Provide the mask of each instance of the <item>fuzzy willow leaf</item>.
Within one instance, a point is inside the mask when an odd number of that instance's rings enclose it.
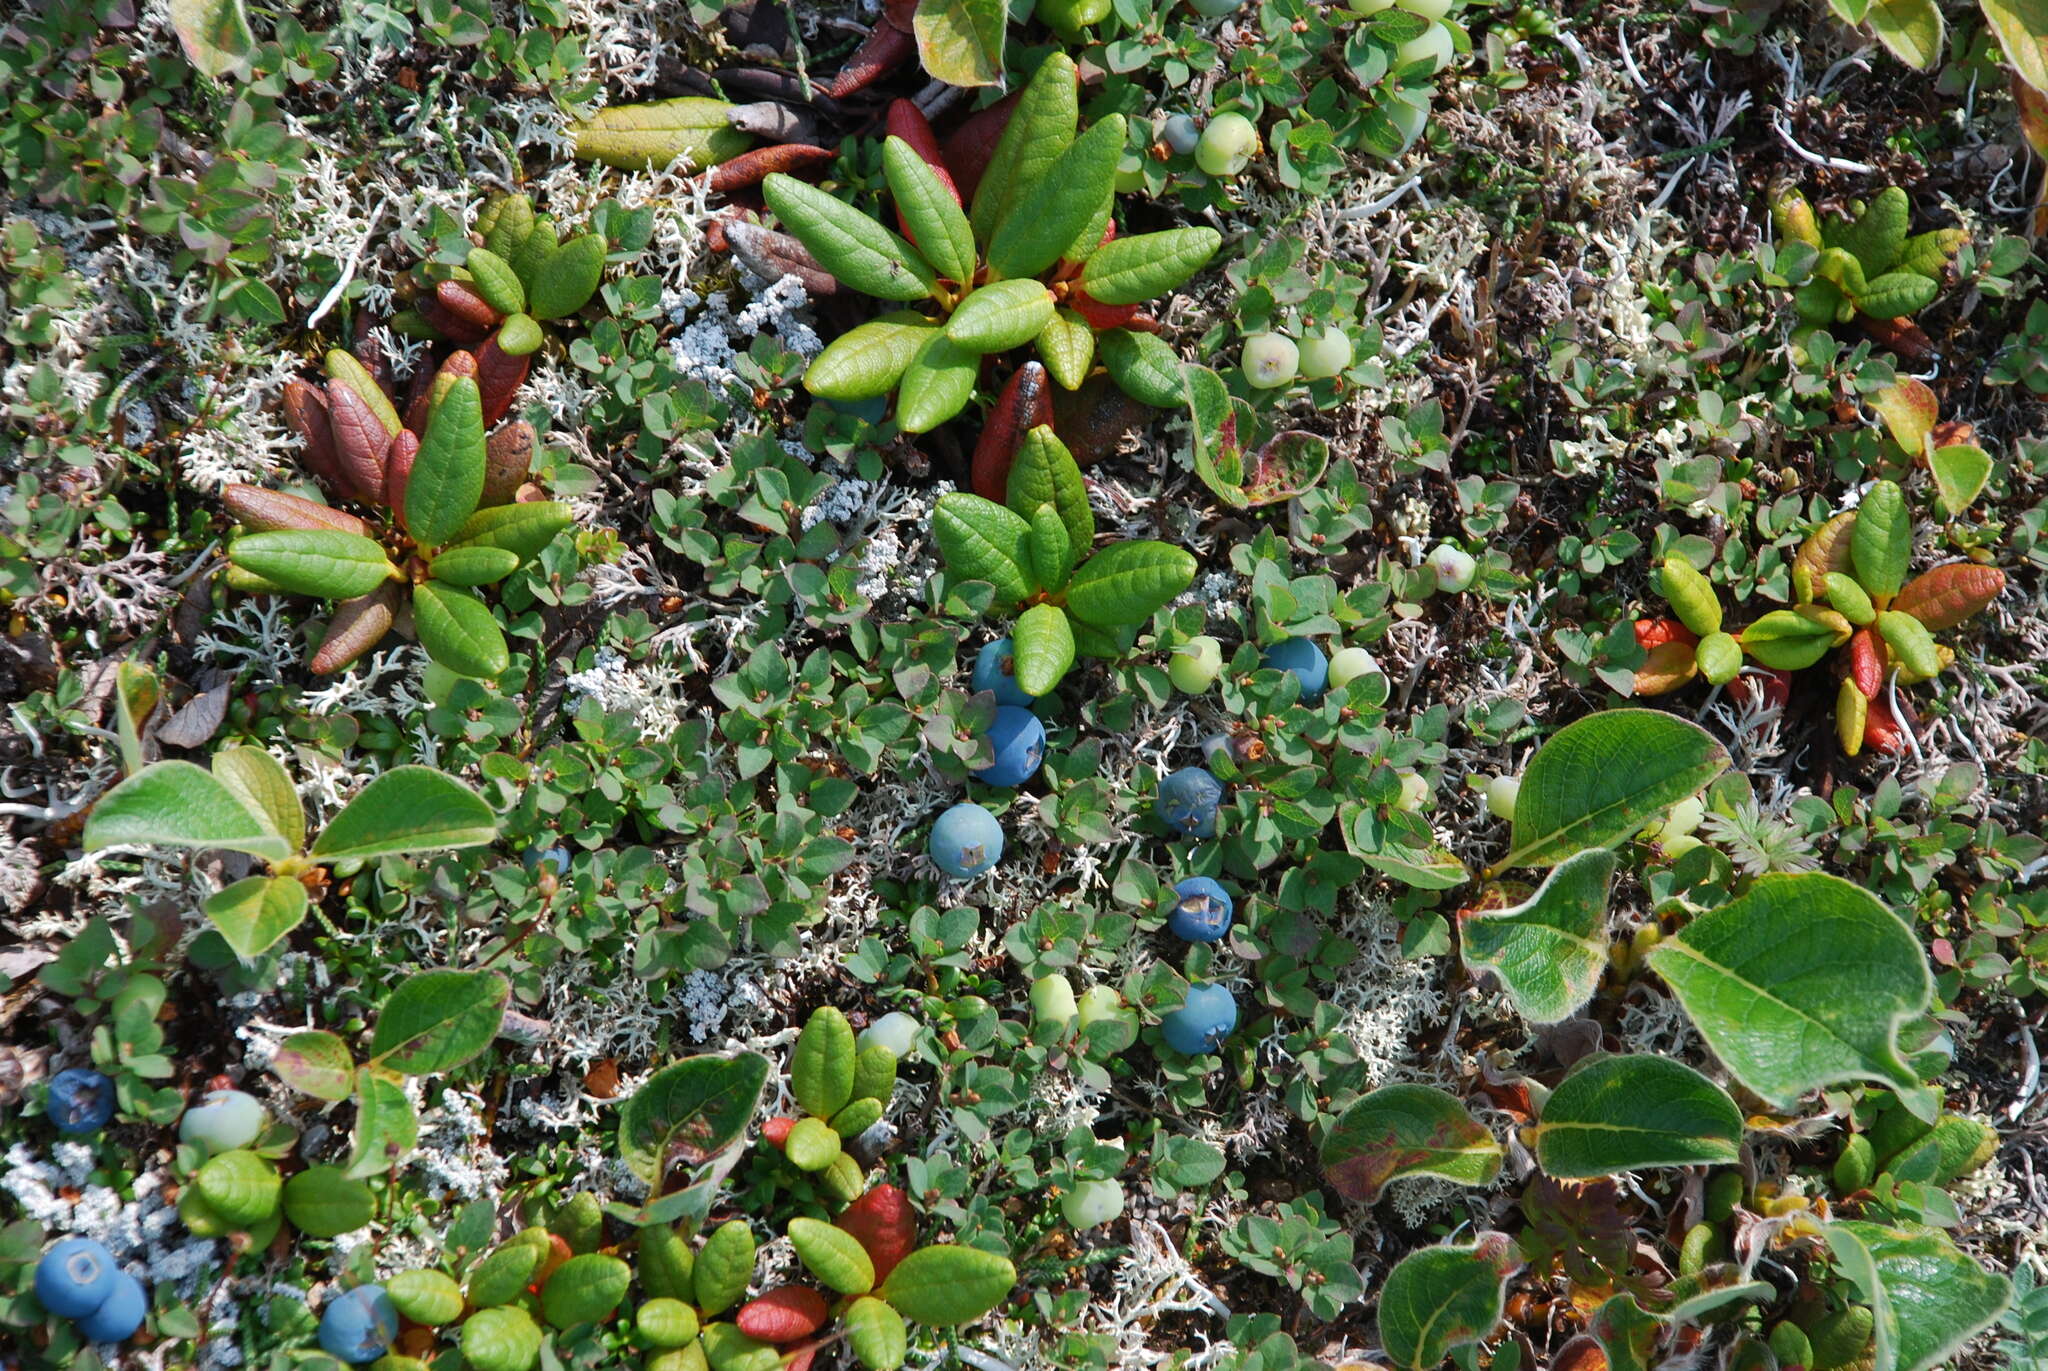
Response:
[[[1487,1232],[1469,1246],[1436,1245],[1413,1252],[1399,1262],[1388,1275],[1381,1292],[1378,1319],[1381,1342],[1388,1356],[1404,1371],[1434,1371],[1455,1348],[1489,1337],[1502,1319],[1506,1280],[1519,1266],[1512,1241],[1503,1233]]]
[[[285,530],[247,534],[237,538],[229,547],[229,559],[235,565],[287,591],[331,600],[346,600],[365,595],[399,574],[380,545],[368,537],[335,530]]]
[[[893,199],[913,242],[943,278],[962,285],[972,280],[977,262],[972,230],[954,192],[906,140],[892,135],[884,141],[883,168]]]
[[[1912,520],[1901,488],[1894,482],[1882,479],[1871,486],[1858,508],[1850,540],[1850,555],[1856,578],[1873,599],[1884,605],[1901,590],[1910,561]]]
[[[752,1120],[771,1065],[766,1057],[755,1052],[732,1057],[702,1056],[687,1058],[655,1072],[620,1108],[618,1145],[620,1157],[637,1176],[659,1190],[668,1168],[678,1162],[693,1166],[711,1158],[742,1136]]]
[[[1641,828],[1651,817],[1696,793],[1731,764],[1727,751],[1696,725],[1672,715],[1645,709],[1610,709],[1567,725],[1540,748],[1524,776],[1512,827],[1511,850],[1495,870],[1518,866],[1553,866],[1585,848],[1610,846]]]
[[[1067,590],[1067,609],[1079,619],[1102,628],[1141,624],[1190,585],[1197,569],[1196,559],[1183,549],[1156,540],[1136,540],[1113,544],[1089,559],[1077,570]]]
[[[484,845],[497,838],[497,817],[485,799],[456,779],[431,767],[413,765],[394,768],[374,778],[334,817],[315,842],[310,854],[326,862]]]
[[[1403,1176],[1428,1175],[1470,1186],[1488,1185],[1499,1172],[1505,1154],[1499,1142],[1456,1098],[1437,1088],[1414,1084],[1393,1084],[1371,1092],[1347,1107],[1331,1128],[1320,1149],[1319,1164],[1333,1187],[1345,1197],[1368,1204],[1376,1201],[1387,1184]]]
[[[364,1179],[389,1172],[404,1162],[412,1153],[418,1141],[419,1119],[399,1077],[365,1065],[356,1072],[357,1117],[353,1133],[351,1154],[343,1169],[349,1178]]]
[[[898,428],[907,433],[924,433],[960,413],[971,398],[979,372],[980,356],[956,343],[944,333],[933,330],[900,378],[897,411]]]
[[[763,196],[785,226],[832,275],[851,288],[886,300],[913,301],[932,295],[935,282],[934,269],[910,243],[843,200],[784,173],[772,173],[762,183]]]
[[[1004,499],[1010,509],[1027,518],[1043,505],[1050,504],[1059,512],[1077,559],[1092,547],[1096,530],[1083,476],[1069,451],[1050,425],[1038,425],[1027,432],[1011,463]]]
[[[1960,516],[1976,499],[1983,490],[1993,469],[1992,458],[1976,444],[1955,444],[1938,448],[1930,456],[1930,466],[1942,508],[1951,517]]]
[[[207,899],[202,910],[238,956],[247,959],[260,955],[302,922],[309,905],[307,889],[293,877],[252,876],[233,883]]]
[[[1097,223],[1113,196],[1115,171],[1125,143],[1125,120],[1114,113],[1098,121],[1054,158],[1039,182],[1020,184],[1020,199],[994,235],[987,254],[989,267],[996,279],[1036,277],[1072,251],[1088,227]]]
[[[215,79],[243,69],[256,43],[241,0],[171,0],[169,8],[170,20],[188,60],[198,72]]]
[[[1189,227],[1118,238],[1093,253],[1080,275],[1081,285],[1092,299],[1106,305],[1138,304],[1184,283],[1205,265],[1221,243],[1221,236],[1214,229]]]
[[[1053,162],[1074,140],[1078,122],[1078,69],[1071,58],[1057,50],[1047,57],[1028,83],[996,145],[974,195],[969,219],[977,242],[990,243],[1028,187],[1039,185]]]
[[[1056,304],[1050,289],[1033,279],[994,282],[976,289],[961,302],[946,323],[946,336],[962,347],[978,354],[1001,352],[1034,340],[1055,317]]]
[[[1171,346],[1155,334],[1124,329],[1111,329],[1100,333],[1096,339],[1097,348],[1110,377],[1124,393],[1146,404],[1161,408],[1174,408],[1184,403],[1185,396],[1181,361]]]
[[[373,1063],[406,1075],[439,1075],[470,1061],[489,1047],[502,1022],[510,984],[496,972],[441,970],[416,973],[400,983],[386,1000],[380,1012],[369,1050]]]
[[[1076,641],[1068,616],[1057,605],[1039,604],[1027,608],[1016,620],[1012,631],[1017,687],[1028,695],[1040,696],[1050,692],[1071,668],[1076,656]]]
[[[1518,1013],[1533,1023],[1557,1023],[1573,1014],[1591,998],[1608,963],[1609,941],[1606,935],[1608,888],[1617,857],[1611,849],[1595,846],[1559,862],[1529,899],[1513,908],[1468,910],[1461,918],[1462,957],[1468,967],[1490,971],[1500,979]]]
[[[479,388],[473,376],[455,376],[432,408],[405,488],[404,509],[407,529],[421,547],[435,547],[450,539],[475,512],[482,493],[486,466],[486,446]]]
[[[1828,232],[1832,244],[1852,254],[1859,262],[1867,278],[1874,278],[1890,270],[1896,263],[1907,235],[1910,218],[1910,203],[1904,189],[1889,186],[1870,201],[1862,214],[1854,221],[1832,226]]]
[[[1700,916],[1649,953],[1650,964],[1666,981],[1708,1044],[1737,1080],[1776,1107],[1789,1108],[1807,1091],[1859,1080],[1890,1085],[1920,1117],[1932,1117],[1932,1097],[1897,1043],[1900,1026],[1924,1013],[1933,987],[1925,956],[1911,930],[1873,895],[1850,882],[1819,873],[1763,876],[1737,900]]]
[[[274,863],[290,855],[294,849],[228,787],[201,767],[183,761],[159,761],[117,785],[95,804],[84,828],[83,845],[88,852],[112,845],[162,846],[244,852]]]
[[[1859,1288],[1874,1316],[1872,1371],[1924,1371],[1945,1361],[1976,1333],[1989,1326],[2011,1304],[2012,1288],[2007,1278],[1986,1272],[1936,1229],[1892,1227],[1867,1221],[1835,1221],[1823,1229],[1841,1272]]]
[[[999,504],[970,495],[951,493],[941,497],[932,513],[931,528],[948,568],[964,578],[992,583],[1002,606],[1013,605],[1031,595],[1036,587],[1028,568],[1029,523],[1019,515]]]
[[[355,1064],[347,1047],[338,1036],[322,1030],[305,1030],[288,1036],[282,1041],[270,1068],[292,1088],[325,1100],[337,1101],[347,1098],[352,1089]]]
[[[1579,1179],[1611,1175],[1638,1168],[1733,1164],[1738,1160],[1743,1124],[1741,1112],[1726,1092],[1698,1072],[1678,1062],[1653,1055],[1599,1056],[1583,1060],[1546,1100],[1536,1138],[1538,1159],[1545,1173],[1556,1179]]]
[[[941,325],[904,310],[861,324],[832,340],[809,365],[802,380],[807,390],[817,397],[844,402],[863,400],[890,393],[930,339],[941,334]]]
[[[304,811],[292,781],[280,763],[260,746],[244,745],[221,749],[211,760],[212,776],[231,791],[253,813],[296,852],[304,844]]]
[[[430,580],[413,587],[414,622],[422,646],[433,660],[463,676],[493,680],[509,666],[509,648],[489,606],[469,590],[439,584]]]
[[[883,1283],[880,1296],[908,1320],[939,1326],[954,1326],[974,1321],[1001,1303],[1015,1285],[1016,1271],[1008,1257],[964,1245],[946,1244],[920,1248],[898,1263]]]

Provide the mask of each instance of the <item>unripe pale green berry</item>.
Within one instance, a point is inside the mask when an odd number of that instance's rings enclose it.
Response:
[[[1395,5],[1407,11],[1429,20],[1442,20],[1453,7],[1453,0],[1394,0]]]
[[[1122,996],[1114,986],[1099,984],[1090,987],[1081,994],[1077,1003],[1077,1026],[1084,1033],[1091,1024],[1109,1019],[1134,1022],[1134,1014],[1125,1006]]]
[[[1079,1182],[1061,1197],[1062,1215],[1070,1226],[1076,1229],[1087,1229],[1111,1222],[1122,1214],[1125,1201],[1123,1188],[1112,1180],[1087,1180]]]
[[[1432,550],[1426,560],[1435,573],[1438,589],[1451,593],[1461,593],[1470,586],[1476,573],[1476,563],[1472,557],[1454,545],[1444,543]]]
[[[1244,115],[1236,112],[1224,112],[1213,117],[1204,130],[1195,150],[1196,165],[1206,174],[1218,177],[1234,177],[1260,152],[1260,141],[1256,125]]]
[[[1485,793],[1485,801],[1488,811],[1495,817],[1512,822],[1521,784],[1519,777],[1499,776],[1489,781]]]
[[[1439,23],[1433,23],[1422,34],[1399,45],[1396,58],[1396,68],[1428,60],[1432,72],[1441,70],[1450,63],[1456,53],[1449,29]]]
[[[1667,818],[1659,829],[1659,841],[1668,849],[1672,841],[1692,834],[1703,820],[1705,809],[1703,802],[1696,796],[1680,801],[1672,807]]]
[[[1144,158],[1136,153],[1127,152],[1120,157],[1114,175],[1114,188],[1119,193],[1133,193],[1143,189],[1145,182]]]
[[[1381,101],[1378,107],[1380,111],[1394,127],[1399,135],[1403,149],[1413,144],[1420,136],[1428,120],[1428,109],[1403,99],[1389,98]]]
[[[1198,695],[1207,691],[1217,678],[1223,663],[1221,644],[1209,635],[1197,635],[1175,649],[1168,665],[1168,675],[1175,689],[1190,695]]]
[[[1268,389],[1287,385],[1295,379],[1298,372],[1298,349],[1292,340],[1276,333],[1260,333],[1247,338],[1243,347],[1241,363],[1247,382],[1255,388]]]
[[[1401,778],[1401,794],[1396,807],[1403,811],[1412,812],[1420,810],[1430,793],[1430,786],[1426,778],[1417,773],[1404,773]]]
[[[1379,13],[1393,6],[1394,0],[1345,0],[1346,7],[1353,13],[1360,16],[1368,16]]]
[[[1380,672],[1381,668],[1371,653],[1363,647],[1345,647],[1332,654],[1329,663],[1327,677],[1327,686],[1332,689],[1341,689],[1353,680],[1364,675]]]
[[[919,1020],[899,1011],[891,1011],[872,1021],[857,1037],[857,1047],[862,1050],[876,1046],[884,1047],[900,1060],[909,1057],[920,1028]]]
[[[1318,379],[1336,376],[1350,366],[1353,356],[1353,347],[1349,337],[1342,329],[1334,326],[1327,326],[1306,338],[1301,344],[1299,350],[1301,375],[1309,379]]]
[[[1666,857],[1674,861],[1682,857],[1692,850],[1704,845],[1698,837],[1687,834],[1665,839],[1660,845]]]
[[[1063,974],[1051,973],[1038,979],[1032,986],[1031,995],[1034,1023],[1063,1027],[1077,1018],[1077,1001],[1071,985]]]

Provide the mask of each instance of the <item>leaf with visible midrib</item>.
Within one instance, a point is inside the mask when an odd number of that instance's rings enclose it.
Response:
[[[1468,967],[1487,970],[1498,976],[1518,1013],[1533,1023],[1555,1023],[1565,1019],[1591,998],[1608,963],[1609,943],[1606,933],[1608,888],[1617,857],[1610,848],[1594,848],[1576,854],[1557,865],[1529,899],[1509,909],[1465,911],[1460,920],[1463,959]]]
[[[203,74],[216,79],[244,67],[255,41],[241,0],[170,0],[169,13],[172,25],[192,66]]]
[[[394,768],[373,779],[330,821],[313,845],[311,855],[323,861],[476,846],[494,841],[498,830],[497,816],[482,797],[454,778],[431,767],[412,765]]]
[[[1007,16],[1005,0],[918,0],[911,20],[923,67],[934,78],[951,86],[971,87],[995,84],[1002,79]]]
[[[202,910],[238,956],[247,959],[260,955],[302,922],[310,904],[306,888],[293,877],[252,876],[232,884],[207,899]]]
[[[909,1320],[941,1326],[952,1326],[972,1322],[1000,1304],[1016,1283],[1015,1267],[1006,1256],[959,1244],[941,1244],[918,1249],[898,1263],[882,1284],[880,1296]]]
[[[1925,1012],[1933,986],[1926,959],[1912,931],[1872,894],[1845,880],[1818,873],[1763,876],[1738,900],[1702,915],[1649,952],[1650,966],[1666,981],[1714,1053],[1740,1082],[1778,1108],[1788,1108],[1808,1090],[1865,1079],[1891,1085],[1918,1116],[1932,1118],[1933,1099],[1901,1052],[1896,1038],[1901,1025]]]
[[[1379,1300],[1378,1323],[1381,1341],[1390,1359],[1407,1371],[1434,1371],[1454,1348],[1489,1337],[1502,1319],[1505,1281],[1519,1266],[1512,1241],[1504,1234],[1488,1231],[1470,1246],[1437,1245],[1409,1253],[1388,1274]]]
[[[263,747],[243,745],[222,749],[214,754],[211,764],[213,776],[296,852],[304,841],[304,812],[295,787],[282,766]]]
[[[1942,1233],[1930,1228],[1898,1228],[1865,1221],[1836,1221],[1823,1228],[1841,1272],[1859,1287],[1875,1318],[1872,1371],[1923,1371],[1944,1361],[1976,1333],[1989,1326],[2011,1304],[2011,1282],[1980,1268]]]
[[[1652,709],[1609,709],[1567,725],[1542,746],[1526,770],[1515,809],[1510,852],[1492,870],[1496,872],[1517,866],[1552,866],[1587,848],[1611,846],[1641,828],[1651,817],[1698,792],[1731,764],[1727,751],[1696,724]]]
[[[292,593],[337,600],[352,599],[369,593],[398,573],[379,544],[364,535],[330,529],[314,530],[293,529],[243,534],[228,546],[230,563]]]
[[[240,851],[274,862],[291,855],[291,847],[226,786],[200,766],[180,761],[162,761],[151,765],[117,785],[95,804],[83,832],[83,845],[88,852],[112,845],[145,845]]]
[[[456,376],[430,411],[405,489],[404,513],[407,530],[421,547],[436,547],[450,539],[475,512],[483,491],[487,459],[480,390],[474,377]]]
[[[1408,1175],[1429,1175],[1469,1186],[1488,1185],[1499,1172],[1503,1157],[1503,1147],[1460,1101],[1440,1089],[1416,1084],[1393,1084],[1374,1091],[1357,1100],[1340,1115],[1319,1150],[1319,1164],[1334,1188],[1348,1198],[1372,1204],[1391,1180]]]
[[[1536,1135],[1537,1156],[1546,1174],[1559,1179],[1580,1179],[1611,1175],[1637,1168],[1732,1164],[1738,1160],[1744,1120],[1734,1101],[1708,1078],[1678,1062],[1647,1054],[1585,1058],[1545,1101]]]
[[[1013,627],[1013,648],[1017,686],[1028,695],[1041,696],[1052,690],[1071,667],[1075,659],[1076,647],[1071,624],[1064,610],[1049,604],[1029,606],[1018,618]]]
[[[655,1073],[620,1108],[618,1147],[621,1159],[640,1178],[658,1189],[673,1160],[695,1164],[711,1157],[740,1137],[751,1121],[769,1071],[769,1059],[755,1052],[732,1058],[705,1056],[686,1058]]]
[[[351,1179],[363,1179],[390,1171],[410,1156],[418,1140],[419,1120],[400,1079],[366,1065],[356,1072],[357,1115],[351,1154],[343,1173]]]
[[[1110,545],[1084,563],[1075,573],[1067,591],[1067,609],[1078,619],[1099,627],[1139,626],[1191,584],[1197,567],[1194,557],[1183,549],[1155,540],[1134,540]]]
[[[1006,608],[1028,597],[1036,587],[1027,565],[1029,525],[1023,517],[1002,506],[973,495],[954,492],[941,497],[932,513],[931,528],[948,569],[965,579],[985,581],[994,586],[999,603]]]
[[[510,984],[496,972],[442,970],[417,973],[404,980],[384,1003],[369,1050],[373,1062],[406,1075],[441,1074],[472,1059],[488,1047],[501,1025]]]

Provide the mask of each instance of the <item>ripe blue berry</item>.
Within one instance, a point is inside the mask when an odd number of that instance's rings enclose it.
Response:
[[[1039,769],[1043,759],[1046,735],[1042,722],[1026,708],[999,705],[988,734],[994,753],[992,764],[973,773],[976,779],[991,785],[1013,787],[1028,781]]]
[[[978,652],[971,681],[974,692],[993,691],[998,705],[1027,708],[1034,703],[1036,697],[1026,694],[1016,683],[1013,645],[1010,639],[1002,638],[984,645]]]
[[[953,806],[941,814],[932,827],[928,850],[932,860],[945,874],[957,879],[968,879],[992,869],[1001,858],[1004,845],[1003,830],[993,814],[978,804],[962,803]]]
[[[557,846],[543,849],[538,847],[530,849],[524,854],[523,863],[529,870],[537,870],[544,865],[550,867],[558,877],[568,874],[573,857],[567,848]]]
[[[1293,637],[1274,644],[1265,650],[1263,661],[1265,666],[1294,674],[1300,683],[1300,698],[1305,703],[1313,704],[1321,699],[1327,687],[1328,677],[1328,662],[1322,651],[1311,639]]]
[[[109,1078],[97,1071],[87,1068],[72,1068],[59,1073],[51,1080],[47,1097],[47,1112],[58,1131],[67,1134],[90,1134],[98,1131],[110,1121],[115,1111],[115,1086]]]
[[[1204,767],[1188,767],[1171,772],[1161,783],[1155,802],[1155,811],[1162,821],[1182,836],[1207,838],[1215,836],[1218,807],[1224,794],[1223,784]]]
[[[1174,934],[1190,942],[1213,942],[1223,937],[1231,925],[1234,912],[1233,900],[1220,884],[1207,876],[1193,876],[1180,881],[1175,888],[1176,902],[1169,918],[1169,927]]]
[[[47,1311],[61,1317],[76,1319],[91,1313],[113,1292],[119,1272],[110,1252],[98,1241],[87,1238],[70,1238],[53,1245],[40,1259],[34,1276],[34,1294]]]
[[[137,1279],[125,1272],[117,1272],[113,1290],[94,1311],[77,1320],[76,1328],[88,1341],[95,1343],[119,1343],[131,1337],[141,1326],[148,1310],[148,1293]]]
[[[1237,1025],[1237,1007],[1229,991],[1222,986],[1211,983],[1192,985],[1182,1006],[1166,1014],[1162,1021],[1162,1033],[1169,1045],[1185,1055],[1194,1056],[1216,1051]]]
[[[351,1289],[332,1302],[323,1313],[319,1328],[319,1341],[323,1350],[344,1362],[359,1364],[375,1361],[384,1354],[399,1331],[400,1316],[383,1287],[371,1284]]]

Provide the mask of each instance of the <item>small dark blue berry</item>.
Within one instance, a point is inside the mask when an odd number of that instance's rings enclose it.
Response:
[[[116,1095],[114,1083],[100,1072],[87,1068],[72,1068],[58,1073],[51,1081],[47,1096],[47,1113],[58,1131],[67,1134],[89,1134],[99,1131],[111,1120],[115,1111]]]
[[[998,708],[988,734],[995,758],[990,765],[974,772],[975,779],[991,785],[1013,787],[1028,781],[1039,769],[1043,759],[1046,737],[1044,726],[1038,718],[1027,709],[1005,705]]]
[[[1164,823],[1183,836],[1204,838],[1215,837],[1218,806],[1223,798],[1224,786],[1214,775],[1203,767],[1188,767],[1174,771],[1162,780],[1155,802],[1155,811]]]
[[[998,705],[1027,708],[1035,702],[1036,697],[1026,694],[1016,683],[1013,645],[1011,639],[1003,638],[984,645],[978,652],[971,681],[974,692],[993,691]]]
[[[1169,917],[1169,927],[1174,934],[1190,942],[1206,943],[1221,939],[1231,926],[1234,912],[1233,900],[1220,884],[1207,876],[1194,876],[1183,880],[1175,886],[1176,901]]]

